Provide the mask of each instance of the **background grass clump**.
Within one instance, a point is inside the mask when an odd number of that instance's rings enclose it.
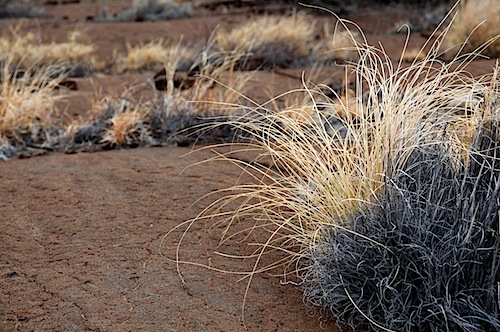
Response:
[[[62,80],[61,76],[54,78],[54,68],[49,66],[25,72],[20,77],[11,71],[11,67],[7,61],[1,69],[0,96],[0,138],[3,142],[2,146],[8,147],[7,151],[12,152],[11,146],[21,150],[28,148],[52,149],[62,144],[65,138],[65,131],[61,129],[58,123],[60,119],[60,113],[56,104],[63,97],[63,93],[59,93],[58,86]],[[6,156],[12,156],[12,153],[4,154]]]
[[[151,70],[159,70],[166,66],[173,67],[182,71],[185,71],[191,67],[199,53],[192,48],[184,46],[180,43],[169,43],[162,40],[156,40],[145,44],[133,46],[129,44],[126,45],[127,50],[125,55],[121,54],[117,55],[114,65],[116,71],[120,73],[132,71]]]
[[[7,49],[7,39],[0,40],[5,49],[0,76],[0,158],[7,159],[17,156],[29,156],[50,151],[77,151],[86,150],[95,151],[107,149],[170,144],[186,145],[198,140],[211,142],[230,138],[231,132],[217,128],[201,129],[215,121],[214,117],[226,114],[228,107],[222,108],[215,101],[222,101],[229,105],[234,104],[238,98],[237,94],[226,88],[225,84],[233,85],[242,92],[250,75],[234,75],[234,67],[238,57],[206,52],[199,54],[176,43],[168,47],[161,41],[151,43],[144,47],[130,48],[128,56],[118,61],[120,72],[165,67],[166,89],[154,92],[149,100],[140,99],[141,91],[152,90],[151,82],[133,87],[121,95],[97,97],[85,118],[74,119],[70,122],[64,116],[64,107],[67,94],[64,84],[71,71],[64,70],[72,63],[79,63],[89,52],[85,51],[78,56],[61,59],[46,52],[65,47],[60,44],[49,44],[40,49],[32,43],[34,36],[28,35],[23,37],[17,36],[13,39],[14,47]],[[197,74],[184,78],[190,82],[177,89],[175,81],[179,78],[175,75],[180,66],[185,70],[192,66],[197,68]],[[33,47],[36,52],[23,57],[22,52]],[[156,49],[162,49],[161,59],[154,54]],[[152,53],[152,58],[143,56]]]
[[[455,51],[460,50],[461,53],[479,52],[487,56],[496,57],[500,57],[500,2],[493,0],[463,0],[456,8],[456,16],[453,23],[450,27],[445,39],[447,47]]]
[[[219,51],[228,53],[233,52],[245,54],[238,64],[238,69],[246,70],[295,67],[305,65],[330,63],[334,61],[356,61],[359,55],[355,44],[363,42],[360,34],[346,29],[340,31],[329,24],[324,24],[322,29],[316,26],[314,17],[302,11],[286,15],[268,15],[254,18],[228,31],[220,29],[215,31],[214,38],[214,45]]]
[[[184,1],[180,2],[171,0],[132,0],[130,7],[120,12],[113,16],[109,15],[106,11],[102,12],[96,19],[98,21],[110,21],[129,22],[133,21],[137,22],[146,21],[157,21],[182,18],[190,17],[192,14],[192,5],[190,1]]]
[[[255,69],[261,67],[267,68],[276,66],[287,67],[308,60],[312,53],[313,44],[315,33],[315,26],[312,19],[303,13],[299,12],[289,16],[264,16],[254,19],[235,28],[230,31],[218,30],[215,35],[214,41],[219,50],[223,52],[232,52],[236,50],[248,54],[248,56],[242,60],[241,69]]]
[[[19,0],[15,1],[9,0],[0,0],[0,19],[5,18],[16,18],[29,17],[27,18],[43,17],[45,16],[45,12],[43,8],[34,5],[34,1],[30,0]]]
[[[100,68],[102,64],[98,61],[94,55],[96,49],[94,45],[86,41],[84,34],[78,31],[73,31],[69,32],[67,41],[60,43],[53,42],[47,43],[42,42],[36,34],[32,32],[25,34],[20,33],[20,26],[11,30],[11,34],[0,37],[0,62],[4,63],[8,63],[13,71],[41,68],[51,65],[53,67],[59,67],[59,75],[66,74],[70,76],[86,76],[95,69]],[[57,74],[54,70],[53,75]]]
[[[171,66],[165,66],[165,78],[167,87],[162,91],[156,91],[152,99],[144,100],[137,97],[145,86],[139,86],[130,89],[121,96],[100,98],[94,103],[90,118],[81,120],[71,126],[69,134],[77,148],[85,146],[94,149],[107,149],[121,147],[132,147],[169,144],[173,142],[182,145],[189,144],[195,141],[202,141],[211,142],[230,139],[228,131],[211,125],[221,116],[229,114],[231,110],[230,106],[220,107],[220,102],[229,105],[235,104],[239,96],[225,86],[233,86],[243,92],[250,75],[234,75],[234,64],[238,58],[215,55],[216,59],[212,59],[211,55],[203,54],[195,60],[194,66],[199,68],[199,75],[192,77],[194,81],[190,87],[184,88],[175,88],[174,79],[181,53],[176,52],[176,57],[172,58]],[[215,81],[221,84],[214,84]]]

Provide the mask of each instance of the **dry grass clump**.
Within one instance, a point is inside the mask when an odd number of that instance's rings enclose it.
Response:
[[[34,6],[33,1],[31,0],[18,1],[6,0],[0,0],[0,18],[16,18],[27,17],[31,18],[36,17],[41,17],[45,16],[45,12],[43,8]]]
[[[269,67],[278,66],[287,67],[300,62],[307,61],[313,52],[315,31],[314,21],[309,17],[302,13],[296,13],[290,16],[264,16],[254,19],[235,28],[230,31],[218,30],[215,35],[215,43],[221,52],[230,52],[235,51],[247,53],[248,57],[242,62],[241,67],[244,68],[254,69],[260,67]]]
[[[132,130],[138,123],[136,114],[142,114],[146,111],[139,112],[139,106],[132,98],[128,92],[118,97],[108,96],[94,99],[88,118],[81,118],[72,123],[68,127],[68,136],[72,142],[78,146],[88,146],[95,150],[99,150],[105,148],[112,148],[132,141],[126,139],[127,133],[132,134]],[[117,123],[117,128],[113,128],[113,122]]]
[[[225,196],[212,203],[199,217],[184,224],[188,232],[194,222],[215,218],[215,226],[223,229],[221,245],[231,241],[251,238],[255,251],[247,257],[255,259],[254,270],[247,272],[250,284],[253,274],[281,267],[286,277],[296,275],[303,286],[306,298],[342,324],[346,322],[355,330],[364,329],[389,331],[442,330],[489,331],[498,329],[500,264],[497,258],[500,247],[498,221],[500,180],[498,129],[499,103],[498,66],[490,81],[473,79],[465,70],[471,57],[447,64],[437,60],[443,38],[437,38],[424,59],[407,65],[393,62],[382,49],[358,44],[359,61],[346,67],[349,75],[355,75],[355,90],[343,96],[331,90],[332,99],[327,97],[323,87],[304,87],[311,102],[305,107],[275,111],[259,105],[238,118],[225,123],[235,128],[247,144],[238,152],[245,155],[258,154],[254,160],[244,161],[233,158],[234,150],[219,157],[239,165],[256,181],[224,190]],[[474,127],[476,140],[464,141],[464,132]],[[279,259],[263,265],[263,256],[271,253]],[[453,126],[459,118],[464,122],[457,127]]]
[[[244,74],[234,72],[241,55],[237,54],[220,54],[209,51],[202,53],[192,66],[200,69],[195,77],[191,88],[184,90],[174,90],[174,69],[167,70],[167,90],[154,101],[150,120],[157,138],[174,135],[180,135],[191,141],[204,141],[213,142],[230,140],[233,133],[228,130],[228,126],[212,125],[219,122],[221,118],[238,116],[241,92],[247,90],[247,82],[252,77],[248,73]]]
[[[217,117],[231,113],[231,105],[237,104],[238,94],[227,88],[232,85],[237,91],[243,91],[249,75],[238,75],[234,73],[235,64],[239,58],[237,54],[221,54],[205,51],[195,61],[193,54],[181,47],[180,43],[172,46],[164,60],[168,89],[157,93],[152,99],[145,102],[135,97],[143,89],[152,87],[141,86],[133,87],[122,96],[103,98],[95,102],[90,119],[82,119],[68,126],[55,121],[56,102],[61,96],[54,90],[61,91],[61,83],[68,74],[60,70],[66,63],[57,62],[46,66],[45,61],[57,61],[57,58],[41,57],[29,61],[19,56],[20,47],[14,46],[12,56],[3,58],[3,66],[0,78],[1,85],[0,96],[0,158],[5,159],[12,157],[28,147],[41,149],[77,151],[82,148],[91,151],[121,147],[132,147],[173,142],[180,144],[188,144],[196,140],[217,141],[228,139],[232,132],[211,126]],[[174,75],[178,66],[198,68],[199,74],[189,78],[194,80],[193,85],[177,89],[174,83]],[[17,42],[26,46],[31,44],[22,38],[16,38]],[[152,43],[152,54],[161,43]],[[26,66],[30,63],[36,63],[31,67],[19,69],[20,65]],[[189,61],[184,57],[189,52]]]
[[[15,68],[21,69],[42,67],[49,65],[58,65],[64,73],[73,70],[72,76],[82,76],[77,73],[80,72],[85,73],[101,66],[94,56],[95,46],[89,43],[84,41],[84,37],[81,32],[77,31],[68,32],[68,39],[66,42],[58,43],[53,42],[49,43],[42,43],[33,31],[23,35],[18,32],[18,29],[13,29],[10,36],[4,36],[0,38],[0,62],[8,62]]]
[[[456,16],[446,36],[445,42],[446,46],[455,50],[459,48],[461,53],[473,52],[481,49],[482,54],[493,57],[500,57],[500,2],[493,0],[464,0],[458,5]],[[485,43],[489,44],[483,49]]]
[[[323,30],[324,37],[319,41],[317,53],[325,59],[339,61],[357,61],[359,58],[358,45],[360,45],[364,42],[361,35],[357,32],[346,30],[340,32],[337,25],[333,30],[328,24],[325,24]]]
[[[122,103],[120,108],[116,110],[109,120],[109,127],[104,130],[101,141],[99,143],[113,147],[116,146],[127,146],[131,147],[141,145],[147,145],[150,141],[150,134],[148,126],[145,122],[145,118],[147,114],[147,109],[145,109],[138,104],[132,105],[126,105]]]
[[[132,147],[148,145],[165,144],[172,142],[179,144],[188,144],[197,140],[213,142],[228,139],[230,133],[218,127],[210,126],[219,117],[231,113],[231,106],[237,101],[237,95],[226,87],[233,86],[237,89],[243,89],[248,76],[235,77],[233,73],[235,58],[227,57],[212,59],[207,55],[197,60],[197,67],[201,68],[199,76],[194,77],[195,82],[190,89],[175,89],[173,81],[175,70],[175,66],[168,67],[166,71],[168,89],[158,92],[151,100],[145,101],[138,100],[133,96],[144,87],[139,86],[131,89],[118,98],[103,98],[97,101],[94,106],[92,119],[81,121],[70,128],[70,137],[77,146],[90,146],[94,149],[105,149],[119,147]],[[221,107],[219,103],[224,103],[226,107]]]
[[[500,165],[499,108],[493,119],[487,119],[478,127],[468,163],[457,159],[455,154],[444,143],[416,148],[405,167],[386,181],[384,190],[373,204],[352,214],[348,227],[325,226],[320,230],[320,242],[311,249],[303,277],[303,290],[309,301],[330,313],[340,322],[346,322],[355,330],[366,328],[377,331],[495,331],[500,329],[500,310],[498,281],[500,276],[500,263],[497,258],[500,251],[499,215]]]
[[[144,125],[144,115],[139,111],[135,110],[124,113],[116,114],[111,120],[111,127],[106,133],[103,138],[103,142],[110,142],[116,145],[130,145],[139,140],[146,133],[147,135],[147,130],[144,130],[143,123]]]
[[[265,16],[253,19],[229,31],[218,30],[215,34],[214,41],[219,50],[223,52],[233,51],[246,53],[246,57],[244,57],[239,65],[240,69],[247,69],[268,68],[277,66],[286,67],[301,65],[313,62],[348,61],[355,61],[359,60],[358,45],[365,42],[360,33],[347,30],[341,32],[337,24],[333,30],[328,23],[324,25],[322,34],[318,33],[313,18],[299,11],[289,16]]]
[[[110,16],[105,12],[101,13],[100,17],[97,17],[96,20],[101,21],[120,21],[124,22],[135,21],[155,21],[189,17],[192,15],[192,6],[190,1],[182,1],[181,3],[170,0],[132,0],[132,6],[118,13],[114,16]]]
[[[311,246],[301,267],[304,293],[310,302],[328,312],[340,323],[346,323],[355,330],[364,329],[379,331],[491,331],[500,329],[500,309],[498,281],[500,277],[500,263],[497,258],[500,251],[499,199],[500,195],[500,67],[496,66],[492,75],[472,82],[467,80],[458,73],[451,75],[454,80],[463,79],[455,88],[454,97],[442,106],[453,110],[441,133],[426,144],[415,147],[405,165],[390,173],[385,172],[383,187],[370,203],[350,214],[347,225],[325,224],[320,228],[317,242]]]
[[[151,110],[151,103],[136,100],[133,95],[133,89],[118,97],[107,96],[96,100],[93,104],[89,119],[81,119],[76,123],[71,124],[68,128],[68,136],[74,146],[69,147],[73,149],[84,147],[93,151],[123,147],[130,147],[147,146],[155,143],[151,136],[151,129],[147,121],[148,115]]]
[[[168,43],[162,40],[157,40],[141,45],[133,46],[127,44],[127,55],[117,55],[115,63],[115,68],[118,73],[122,73],[128,71],[153,70],[158,70],[163,67],[168,66],[174,66],[185,70],[191,67],[199,53],[192,48],[181,45],[181,43]]]
[[[64,132],[60,130],[56,122],[58,113],[56,104],[64,95],[56,91],[62,78],[53,78],[53,68],[49,67],[39,68],[29,71],[23,71],[23,75],[19,78],[16,72],[12,73],[10,63],[6,62],[1,69],[0,98],[0,138],[4,143],[8,141],[10,145],[17,146],[22,150],[24,146],[51,149],[58,144],[60,139],[64,139]]]

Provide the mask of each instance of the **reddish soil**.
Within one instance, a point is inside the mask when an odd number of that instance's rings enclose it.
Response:
[[[180,223],[196,216],[207,203],[193,204],[205,194],[232,185],[241,172],[238,168],[224,163],[210,163],[190,168],[180,174],[185,167],[212,156],[208,151],[183,157],[190,148],[170,147],[113,151],[101,153],[45,156],[0,163],[0,180],[2,227],[0,234],[2,257],[0,261],[0,331],[242,331],[241,312],[246,282],[236,283],[240,276],[216,272],[200,267],[180,266],[185,282],[181,281],[175,264],[160,255],[160,243],[165,234]],[[320,317],[312,316],[303,302],[300,289],[291,285],[280,285],[280,279],[261,274],[255,276],[247,298],[245,324],[249,331],[313,331],[320,327]],[[214,257],[221,230],[208,230],[203,222],[190,232],[182,251],[181,259],[220,266],[232,271],[252,270],[252,261],[228,260]],[[161,249],[163,256],[175,257],[175,242],[181,234],[181,229],[167,239]],[[332,323],[324,323],[325,328],[332,329]]]
[[[208,163],[184,169],[188,166],[214,156],[207,150],[183,157],[191,148],[161,147],[66,155],[58,154],[0,162],[0,310],[0,331],[244,331],[295,331],[336,330],[334,324],[316,313],[303,303],[300,287],[280,284],[280,279],[264,273],[255,276],[248,292],[244,325],[240,318],[247,280],[237,282],[240,276],[189,265],[180,266],[184,281],[179,277],[176,264],[166,258],[175,258],[176,241],[183,230],[176,231],[167,238],[160,250],[160,244],[164,235],[177,225],[196,216],[212,199],[198,200],[208,193],[233,185],[242,171],[229,163]],[[232,26],[251,15],[242,10],[195,11],[194,18],[161,22],[104,23],[88,22],[84,18],[95,14],[103,5],[97,1],[84,1],[74,4],[64,4],[61,0],[58,5],[45,6],[53,18],[41,20],[23,20],[25,29],[38,29],[45,40],[64,40],[67,31],[76,27],[83,29],[97,46],[101,57],[111,59],[112,49],[123,50],[126,42],[146,42],[155,38],[176,39],[181,35],[194,43],[204,43],[216,25]],[[200,223],[191,230],[182,249],[182,259],[236,271],[251,271],[253,261],[222,258],[215,254],[221,231]],[[153,73],[113,76],[100,74],[77,80],[79,91],[75,92],[67,113],[73,118],[89,108],[91,98],[96,87],[109,92],[120,92],[132,85],[146,82]],[[364,28],[370,41],[381,40],[390,56],[399,54],[405,37],[388,32],[405,12],[395,8],[390,15],[380,11],[367,11],[352,18]],[[260,71],[255,76],[250,94],[258,100],[300,85],[301,69],[284,70],[292,77]],[[494,60],[481,60],[473,63],[470,69],[475,75],[491,72]],[[325,68],[320,79],[342,81],[339,68]],[[112,12],[125,7],[130,1],[105,1]],[[20,20],[0,20],[0,31],[5,31]],[[412,38],[411,45],[420,47],[425,39],[417,34]],[[229,251],[244,253],[246,245],[242,243]],[[332,19],[319,16],[318,20]]]

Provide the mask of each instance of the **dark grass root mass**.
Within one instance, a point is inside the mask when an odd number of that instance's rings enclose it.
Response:
[[[348,323],[354,330],[393,331],[500,331],[500,256],[499,214],[500,208],[500,147],[498,122],[484,124],[477,133],[469,163],[458,162],[442,143],[437,146],[419,148],[411,157],[404,171],[388,179],[385,191],[377,204],[353,216],[349,227],[343,229],[332,226],[324,229],[321,241],[312,252],[304,277],[303,289],[306,297],[310,302],[330,313],[339,324]]]

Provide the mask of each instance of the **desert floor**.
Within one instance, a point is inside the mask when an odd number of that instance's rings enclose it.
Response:
[[[174,262],[177,241],[182,234],[182,228],[161,241],[171,229],[201,212],[215,197],[203,199],[203,195],[234,185],[242,171],[231,163],[209,162],[187,167],[214,156],[210,148],[194,153],[198,147],[171,146],[70,154],[59,153],[0,162],[0,331],[244,331],[298,331],[337,330],[333,323],[304,304],[300,287],[282,283],[280,278],[264,273],[255,276],[248,290],[243,323],[241,318],[243,302],[247,285],[246,280],[238,282],[241,276],[191,265],[180,265],[183,281]],[[135,43],[156,38],[175,39],[182,35],[189,41],[204,43],[216,25],[233,26],[254,15],[246,8],[236,8],[194,11],[193,17],[159,22],[100,23],[86,21],[85,17],[94,15],[103,4],[98,1],[80,1],[44,6],[52,18],[32,20],[0,19],[0,30],[5,31],[22,20],[25,29],[39,30],[44,40],[63,40],[68,30],[77,27],[85,32],[97,46],[101,58],[111,57],[112,50],[124,50],[126,42]],[[220,257],[214,251],[244,253],[249,250],[244,242],[235,247],[218,248],[221,230],[201,221],[192,228],[181,248],[181,259],[235,271],[252,270],[253,261]],[[352,13],[350,18],[361,26],[371,42],[381,41],[388,53],[397,56],[404,42],[405,34],[393,34],[394,23],[412,14],[399,7],[392,10],[375,8],[358,13]],[[137,74],[109,75],[101,74],[77,79],[78,91],[74,91],[66,115],[76,117],[89,108],[91,96],[98,88],[103,92],[118,93],[135,84],[143,83],[152,78],[153,71]],[[251,94],[257,101],[301,85],[300,73],[311,68],[282,69],[288,76],[268,71],[255,74]],[[468,69],[475,75],[489,73],[494,60],[476,60]],[[340,69],[323,68],[320,79],[341,82]],[[111,11],[127,6],[130,1],[106,1]],[[409,42],[411,47],[421,46],[426,38],[416,33]],[[317,16],[320,21],[334,20],[329,16]]]

